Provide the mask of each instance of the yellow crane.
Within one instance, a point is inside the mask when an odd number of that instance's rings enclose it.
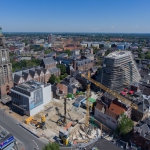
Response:
[[[90,73],[88,70],[88,75],[86,76],[85,74],[81,74],[81,76],[85,78],[92,83],[104,90],[113,96],[117,98],[122,101],[122,102],[128,106],[131,106],[132,108],[137,110],[138,108],[138,106],[127,99],[116,92],[110,89],[98,82],[94,80],[90,77]],[[86,127],[88,127],[89,121],[89,112],[88,99],[90,96],[90,84],[88,81],[87,88],[86,94],[87,92],[86,98],[87,96],[86,105],[86,118],[85,123]]]
[[[89,103],[88,99],[90,98],[91,94],[90,88],[90,84],[89,79],[87,83],[86,94],[86,99],[87,97],[86,104],[86,115],[85,124],[86,128],[88,128],[89,122],[89,117],[90,119],[89,112]],[[88,74],[87,78],[90,78],[90,72],[88,72]]]

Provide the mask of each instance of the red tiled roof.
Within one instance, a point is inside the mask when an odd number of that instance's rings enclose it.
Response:
[[[57,86],[58,87],[60,91],[62,91],[66,90],[67,86],[63,84],[58,83]]]
[[[16,48],[12,46],[8,48],[10,49],[8,50],[12,50],[12,51],[16,50]]]
[[[121,107],[115,104],[111,103],[109,109],[111,111],[117,115],[121,115],[124,111],[125,113],[125,111],[126,110]]]

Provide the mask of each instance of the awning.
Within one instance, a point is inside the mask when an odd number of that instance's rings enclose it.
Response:
[[[135,92],[131,90],[130,89],[129,94],[133,94]]]
[[[123,92],[123,91],[119,94],[126,95],[126,92]]]

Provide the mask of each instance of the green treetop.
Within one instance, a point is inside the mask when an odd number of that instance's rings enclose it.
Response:
[[[122,114],[121,116],[120,114],[119,124],[118,122],[117,132],[122,135],[124,135],[130,132],[134,126],[133,121],[124,114]]]
[[[46,145],[45,146],[42,150],[60,150],[59,144],[58,144],[54,142],[52,143],[50,143]]]

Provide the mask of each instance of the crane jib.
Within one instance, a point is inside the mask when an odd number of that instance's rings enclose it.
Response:
[[[130,101],[119,94],[113,91],[100,83],[96,81],[89,77],[89,76],[90,75],[86,76],[84,74],[80,75],[85,78],[91,82],[105,91],[109,93],[113,96],[117,98],[123,102],[125,104],[132,107],[134,109],[138,109],[138,106]]]

